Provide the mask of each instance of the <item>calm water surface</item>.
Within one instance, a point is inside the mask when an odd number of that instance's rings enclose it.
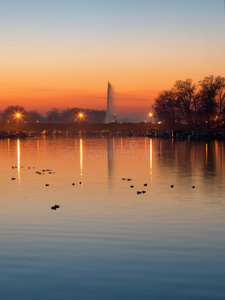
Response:
[[[0,299],[7,300],[94,299],[98,300],[181,299],[225,299],[225,143],[218,141],[197,143],[155,139],[135,138],[47,138],[42,137],[33,139],[15,140],[0,140]],[[52,175],[45,171],[41,176],[34,172],[52,168]],[[51,210],[51,206],[57,204],[61,206],[57,211]],[[146,190],[145,194],[137,195],[137,191]],[[132,181],[122,180],[130,177]]]

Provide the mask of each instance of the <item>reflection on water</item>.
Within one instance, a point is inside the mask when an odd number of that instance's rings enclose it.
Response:
[[[39,140],[37,140],[37,159],[39,159]]]
[[[18,175],[17,173],[18,177],[18,181],[19,185],[21,183],[20,172],[20,167],[21,169],[20,162],[20,141],[21,140],[17,139],[17,167]]]
[[[30,163],[41,164],[47,162],[52,165],[56,165],[62,174],[68,168],[73,168],[73,172],[79,163],[79,176],[84,176],[84,170],[88,177],[95,172],[99,178],[109,181],[113,178],[128,177],[132,176],[136,179],[145,177],[153,185],[158,186],[160,177],[163,182],[167,182],[176,181],[180,184],[189,178],[193,181],[197,181],[201,186],[214,177],[219,180],[224,179],[224,141],[213,141],[205,143],[193,143],[188,141],[178,142],[172,140],[124,138],[85,139],[81,137],[79,139],[63,138],[39,138],[41,139],[19,140],[1,140],[1,155],[2,165],[7,169],[9,164],[17,165],[17,176],[18,182],[22,182],[28,173],[21,169],[21,153],[23,153],[23,165],[27,163],[28,159]],[[220,181],[212,180],[211,185],[219,185]],[[65,157],[62,156],[63,150],[66,154]]]
[[[225,299],[225,288],[224,284],[225,272],[225,203],[224,199],[225,187],[225,150],[223,141],[199,142],[165,140],[159,139],[110,137],[93,139],[81,137],[75,138],[50,137],[18,140],[0,140],[0,163],[1,167],[0,180],[1,195],[0,208],[0,283],[1,299],[48,299],[139,299]],[[61,206],[57,211],[51,211],[51,206],[57,204]],[[130,182],[121,178],[131,178],[134,188],[130,189]],[[53,169],[50,173],[45,170],[41,176],[35,171]],[[137,195],[137,190],[146,190],[145,194]]]
[[[115,156],[114,151],[114,138],[107,138],[107,152],[108,168],[108,179],[109,179],[108,181],[111,186],[112,181],[110,179],[112,178],[113,174],[114,154]]]
[[[8,139],[8,154],[9,156],[10,146],[10,139]]]
[[[83,173],[83,141],[81,137],[80,140],[80,153],[79,151],[80,159],[80,174],[82,177]]]
[[[150,163],[150,180],[152,183],[152,174],[153,176],[152,171],[153,164],[152,166],[153,162],[153,152],[152,143],[152,139],[150,139],[150,149],[149,153],[150,157],[149,159]]]

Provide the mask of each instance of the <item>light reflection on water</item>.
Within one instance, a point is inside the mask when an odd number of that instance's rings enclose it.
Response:
[[[80,174],[82,177],[83,173],[83,142],[81,137],[80,140],[80,154],[79,152],[80,156]]]
[[[76,139],[66,137],[42,138],[0,141],[0,163],[1,167],[0,180],[1,190],[0,213],[0,234],[1,240],[0,263],[0,289],[1,299],[161,299],[225,299],[224,279],[225,275],[225,207],[224,203],[225,181],[224,167],[225,161],[224,141],[194,143],[186,141],[178,142],[169,140],[138,138],[100,138],[96,139],[80,137]],[[52,168],[52,175],[45,171],[43,175],[39,175],[34,172]],[[53,204],[59,204],[61,208],[56,211],[50,209]],[[146,190],[146,194],[137,195],[137,190]],[[121,178],[133,178],[130,182]],[[132,183],[134,189],[129,188]]]

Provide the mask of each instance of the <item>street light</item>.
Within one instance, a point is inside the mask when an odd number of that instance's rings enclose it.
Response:
[[[14,116],[17,121],[18,121],[19,123],[20,119],[22,119],[22,117],[23,117],[21,112],[17,111],[19,112],[15,112]]]
[[[81,111],[79,114],[78,112],[78,116],[80,123],[82,118],[83,119],[85,117],[83,113]]]
[[[151,122],[153,115],[153,113],[149,113],[148,115],[150,119],[150,123]]]
[[[21,112],[20,111],[16,111],[18,112],[15,112],[14,116],[18,124],[17,127],[19,131],[20,124],[20,120],[21,120],[23,116]]]
[[[14,117],[18,120],[22,118],[22,113],[18,111],[16,113],[15,111]]]

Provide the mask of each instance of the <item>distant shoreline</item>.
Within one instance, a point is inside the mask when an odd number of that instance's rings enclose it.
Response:
[[[22,132],[26,133],[26,136],[37,136],[44,135],[48,136],[55,135],[55,136],[60,135],[77,136],[75,135],[94,136],[102,135],[109,136],[132,136],[155,137],[185,139],[225,139],[225,128],[212,128],[210,129],[206,127],[202,128],[191,128],[186,125],[178,125],[172,129],[165,124],[139,123],[114,123],[106,124],[102,123],[98,124],[89,124],[85,122],[80,123],[59,124],[51,123],[10,123],[0,124],[0,132],[20,132],[17,137],[23,137]],[[5,137],[0,134],[0,139]],[[11,137],[16,137],[12,133]]]
[[[69,123],[65,124],[59,123],[44,123],[38,123],[6,123],[4,124],[0,123],[0,131],[29,131],[33,131],[42,132],[45,130],[51,132],[55,130],[66,131],[71,131],[78,132],[82,130],[89,131],[99,131],[108,130],[113,133],[115,133],[118,131],[124,132],[127,131],[144,131],[153,129],[160,130],[169,130],[168,126],[164,124],[140,123],[108,123],[110,124],[102,123],[90,124],[85,122],[77,123]],[[184,128],[187,126],[182,126],[180,127]]]

